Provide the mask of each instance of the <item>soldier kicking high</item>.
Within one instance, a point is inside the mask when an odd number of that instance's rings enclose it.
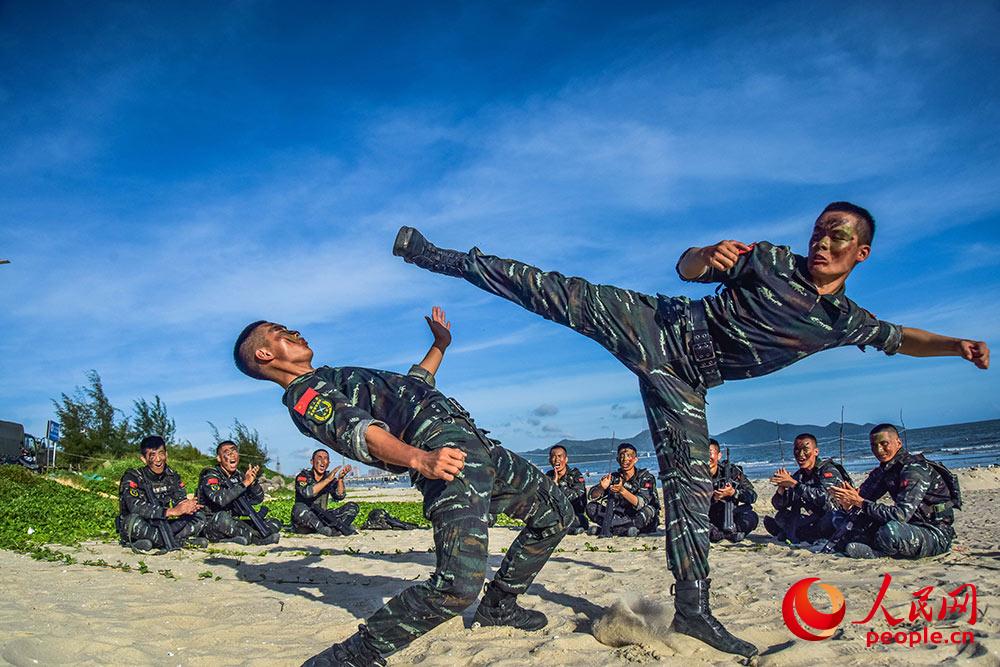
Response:
[[[395,472],[410,471],[411,479],[424,497],[424,514],[432,523],[437,563],[430,579],[404,590],[368,619],[354,635],[309,660],[306,665],[384,666],[385,658],[474,603],[485,578],[488,553],[487,514],[501,512],[522,519],[526,525],[509,549],[476,612],[475,621],[482,625],[503,625],[537,631],[548,623],[543,613],[519,607],[515,596],[525,592],[573,521],[573,510],[565,497],[536,467],[487,438],[458,403],[434,389],[435,375],[451,337],[442,311],[436,307],[428,321],[436,340],[425,357],[408,375],[356,367],[312,367],[313,352],[299,333],[263,320],[248,325],[240,334],[233,349],[237,368],[251,377],[272,381],[285,388],[283,402],[300,431],[354,460]]]
[[[682,280],[724,284],[721,294],[693,301],[683,297],[654,296],[542,271],[525,263],[482,254],[476,247],[467,253],[434,247],[415,228],[401,228],[392,252],[421,268],[457,277],[594,339],[637,375],[658,458],[666,508],[666,554],[676,582],[674,629],[725,651],[751,657],[758,649],[728,632],[711,613],[709,603],[709,503],[712,492],[705,413],[705,391],[725,381],[766,375],[820,350],[847,345],[871,346],[890,354],[898,352],[913,356],[960,356],[985,370],[990,362],[986,343],[947,337],[878,320],[844,295],[844,284],[854,266],[869,256],[875,224],[867,210],[844,201],[828,205],[814,224],[806,258],[793,253],[789,247],[762,242],[750,245],[730,240],[684,252],[676,267]]]

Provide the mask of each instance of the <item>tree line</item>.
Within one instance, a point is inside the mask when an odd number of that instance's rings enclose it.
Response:
[[[61,398],[53,401],[60,428],[60,448],[70,460],[65,463],[82,468],[91,467],[104,460],[137,454],[140,441],[147,435],[160,435],[167,442],[171,457],[194,460],[206,456],[189,441],[178,439],[175,421],[169,417],[165,403],[156,394],[151,402],[141,397],[133,401],[131,415],[113,405],[105,392],[100,376],[95,369],[87,373],[88,385],[76,388],[71,396],[61,392]],[[270,461],[267,447],[261,441],[259,432],[234,419],[232,427],[223,435],[213,422],[208,422],[213,435],[212,454],[219,441],[230,440],[237,444],[243,461],[264,466]]]

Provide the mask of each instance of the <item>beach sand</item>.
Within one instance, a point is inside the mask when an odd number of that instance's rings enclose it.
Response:
[[[351,538],[285,537],[274,547],[217,546],[225,551],[189,550],[158,556],[140,556],[109,543],[87,543],[78,548],[55,547],[76,557],[78,564],[41,562],[13,552],[0,551],[0,662],[17,665],[60,664],[131,665],[295,665],[353,632],[360,621],[405,587],[428,576],[434,562],[430,530],[404,532],[364,532]],[[776,544],[759,529],[742,543],[715,545],[711,551],[713,610],[731,631],[761,647],[760,665],[786,666],[807,664],[876,665],[959,663],[1000,666],[1000,521],[1000,467],[961,470],[966,508],[957,514],[958,537],[950,554],[920,561],[852,560]],[[740,661],[691,639],[664,631],[672,615],[671,577],[665,568],[662,532],[653,537],[600,539],[583,536],[568,536],[523,599],[525,605],[547,613],[550,625],[536,634],[508,629],[468,629],[475,607],[423,637],[390,659],[390,665],[588,665],[650,663],[732,666]],[[850,624],[868,615],[886,571],[893,576],[884,605],[909,630],[908,616],[914,592],[930,585],[934,617],[929,630],[975,632],[970,645],[865,647],[866,629],[888,630],[881,613],[868,625]],[[847,602],[846,616],[834,638],[813,642],[796,639],[782,622],[781,601],[790,585],[804,577],[817,577],[841,590]],[[954,620],[935,620],[945,593],[966,582],[977,586],[979,614],[974,626],[966,614]],[[517,532],[504,528],[491,529],[491,566],[495,568]],[[356,491],[354,497],[409,499],[413,491]],[[766,512],[772,487],[760,481],[758,510]],[[830,610],[824,594],[814,585],[810,597],[821,612]],[[83,562],[128,563],[130,572]],[[605,642],[639,642],[611,647],[595,639],[595,631]],[[149,573],[138,571],[142,560]]]

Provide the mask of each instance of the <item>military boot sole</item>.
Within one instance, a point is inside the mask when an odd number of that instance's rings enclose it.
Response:
[[[400,228],[394,241],[392,252],[394,256],[398,256],[407,259],[412,255],[411,243],[414,238],[414,234],[421,235],[415,228],[404,226]]]

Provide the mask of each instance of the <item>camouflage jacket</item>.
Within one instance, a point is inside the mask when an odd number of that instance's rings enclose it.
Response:
[[[243,495],[251,505],[257,505],[264,500],[264,491],[257,480],[248,487],[243,484],[244,473],[237,470],[230,476],[218,466],[204,468],[200,474],[197,495],[198,501],[212,512],[216,512],[226,510],[238,516],[244,513],[236,511],[232,506],[235,500]]]
[[[846,297],[842,289],[836,294],[820,295],[811,281],[806,258],[795,254],[786,246],[775,246],[767,242],[758,242],[742,255],[731,269],[724,272],[710,267],[705,273],[691,282],[722,283],[721,294],[704,298],[709,329],[716,348],[721,376],[727,380],[761,376],[775,371],[818,351],[846,345],[872,346],[890,355],[897,352],[902,340],[902,330],[898,325],[879,320]]]
[[[813,468],[805,470],[800,468],[790,475],[799,483],[782,493],[775,493],[771,501],[776,510],[787,510],[797,506],[808,514],[824,514],[838,509],[828,492],[829,488],[838,485],[844,481],[848,481],[830,458],[823,461],[817,461]]]
[[[176,472],[167,465],[164,471],[159,477],[146,467],[126,470],[120,481],[119,494],[120,517],[134,514],[145,519],[157,520],[166,518],[165,511],[187,498],[187,493],[184,482]],[[157,502],[153,503],[148,502],[143,488],[150,488]]]
[[[725,484],[725,475],[727,464],[730,469],[730,482],[736,491],[735,495],[731,496],[737,505],[747,504],[751,504],[755,502],[757,498],[757,494],[752,485],[745,475],[741,467],[731,462],[719,461],[716,473],[712,478],[714,491],[723,488]]]
[[[369,426],[376,425],[388,431],[407,444],[420,448],[426,434],[443,422],[454,423],[456,419],[471,422],[471,418],[454,402],[435,389],[433,376],[420,366],[414,366],[407,375],[386,371],[356,367],[331,367],[323,366],[299,377],[287,387],[282,400],[296,426],[302,433],[323,443],[347,458],[394,472],[407,472],[406,468],[390,465],[373,457],[368,450],[365,433]]]
[[[329,500],[339,501],[345,498],[346,494],[336,494],[338,485],[336,480],[331,481],[318,495],[314,487],[318,482],[328,478],[332,475],[330,470],[325,471],[323,476],[320,480],[316,480],[312,468],[307,468],[299,472],[295,479],[295,503],[300,503],[312,507],[327,508]]]
[[[654,508],[658,517],[660,509],[660,502],[657,490],[656,477],[646,469],[637,467],[631,479],[623,479],[623,487],[637,497],[638,502],[633,511],[639,511],[648,505]],[[623,501],[617,505],[627,510],[632,508],[631,504]],[[606,502],[609,493],[605,492],[598,502]],[[616,473],[621,474],[620,468]]]
[[[556,485],[571,503],[578,503],[585,497],[586,493],[585,478],[578,468],[572,467],[567,469],[566,474],[560,479]],[[554,470],[550,470],[545,473],[550,479],[554,479]]]
[[[863,514],[877,524],[884,524],[890,521],[931,524],[952,524],[954,519],[953,509],[947,508],[938,510],[934,507],[951,499],[947,485],[941,475],[926,462],[916,458],[905,450],[900,450],[892,460],[873,469],[859,489],[860,495],[865,499],[861,509]],[[886,494],[891,496],[893,504],[882,504],[874,502]]]

